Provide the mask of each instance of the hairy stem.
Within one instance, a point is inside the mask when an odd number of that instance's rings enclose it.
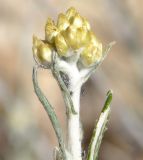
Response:
[[[81,144],[82,136],[81,130],[80,117],[80,89],[77,89],[73,94],[71,97],[71,98],[73,102],[73,104],[77,114],[69,113],[68,118],[68,149],[71,155],[71,159],[74,160],[82,160],[81,154],[82,152]]]
[[[58,58],[55,53],[55,55],[53,58],[54,62],[52,70],[53,74],[57,80],[62,90],[63,95],[66,105],[67,110],[68,110],[67,114],[68,134],[67,146],[69,154],[69,158],[67,159],[74,160],[79,160],[83,159],[81,157],[82,148],[81,150],[81,138],[80,111],[80,91],[82,83],[78,83],[81,82],[79,70],[78,69],[75,62],[73,62],[67,63],[60,60],[60,62]],[[62,78],[59,73],[61,72],[65,73],[68,77],[68,86],[65,86],[64,82],[63,82]]]

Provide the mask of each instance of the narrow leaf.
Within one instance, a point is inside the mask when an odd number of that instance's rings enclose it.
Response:
[[[59,146],[61,150],[62,154],[64,160],[66,160],[66,156],[64,142],[63,136],[60,124],[59,125],[59,121],[53,108],[46,97],[41,90],[38,84],[37,77],[37,72],[38,66],[35,66],[33,69],[33,76],[32,74],[34,89],[36,94],[38,98],[42,104],[46,111],[50,119],[56,134],[57,138],[58,138]]]
[[[109,90],[107,94],[107,98],[106,100],[100,116],[96,126],[94,130],[93,129],[93,134],[91,140],[88,151],[87,160],[97,160],[98,156],[99,149],[101,144],[104,133],[106,131],[106,127],[108,120],[108,119],[110,112],[110,104],[112,100],[112,92],[110,91]]]

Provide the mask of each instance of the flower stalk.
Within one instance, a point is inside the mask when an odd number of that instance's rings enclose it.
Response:
[[[82,85],[86,82],[91,75],[102,62],[111,48],[114,43],[110,43],[107,47],[103,48],[102,43],[99,42],[96,37],[92,31],[89,23],[84,17],[80,16],[78,12],[72,7],[67,10],[66,14],[59,14],[57,24],[49,18],[48,19],[45,28],[45,39],[41,40],[35,36],[33,38],[33,53],[34,59],[36,63],[33,72],[33,83],[36,94],[40,101],[44,107],[50,119],[56,134],[59,144],[59,148],[55,149],[54,156],[55,160],[82,160],[82,132],[80,118],[80,94]],[[38,84],[37,77],[37,72],[38,68],[51,69],[52,73],[58,84],[62,92],[65,103],[65,106],[67,118],[67,138],[65,141],[59,121],[55,112],[53,108],[41,90]],[[99,147],[105,130],[110,109],[110,104],[112,95],[111,91],[108,96],[102,111],[98,122],[96,127],[93,132],[93,134],[89,148],[87,158],[87,160],[96,160],[97,158]]]
[[[81,132],[80,115],[80,89],[77,89],[79,90],[75,90],[77,91],[73,93],[72,98],[73,104],[75,108],[76,112],[76,114],[70,113],[68,116],[68,138],[67,145],[68,149],[71,154],[71,159],[82,160],[81,154],[82,152],[82,148],[81,144],[82,140]]]

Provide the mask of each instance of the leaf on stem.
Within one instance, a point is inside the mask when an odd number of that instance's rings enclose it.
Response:
[[[93,131],[93,132],[90,144],[88,150],[87,160],[97,160],[98,156],[99,149],[101,144],[104,133],[106,131],[106,127],[108,120],[108,119],[110,112],[110,104],[112,100],[112,91],[108,91],[107,96],[107,98],[104,105],[100,116],[96,126],[94,130]]]
[[[53,108],[46,97],[45,96],[41,90],[38,84],[37,78],[37,74],[38,66],[35,66],[33,69],[33,76],[32,74],[34,89],[36,94],[38,98],[42,104],[46,111],[51,121],[53,127],[55,131],[56,135],[58,139],[59,146],[64,160],[66,160],[65,146],[62,132],[60,124],[56,114]]]

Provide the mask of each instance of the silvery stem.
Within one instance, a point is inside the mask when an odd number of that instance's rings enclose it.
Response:
[[[54,75],[58,82],[58,83],[60,86],[61,87],[65,102],[67,111],[67,123],[68,127],[67,132],[67,142],[68,160],[82,160],[81,152],[82,153],[81,143],[82,137],[81,139],[81,134],[80,115],[80,92],[82,84],[81,81],[81,76],[76,64],[76,63],[71,61],[70,63],[68,62],[63,61],[57,57],[55,55],[54,59],[55,63],[53,67],[53,71]],[[66,85],[61,81],[64,81],[62,75],[60,77],[60,72],[64,73],[68,78],[68,86],[64,86]]]
[[[70,113],[69,112],[68,119],[68,143],[67,141],[68,145],[68,151],[69,151],[71,155],[71,159],[74,160],[82,160],[81,153],[82,153],[81,140],[82,142],[81,132],[80,115],[80,88],[76,90],[71,97],[73,103],[74,109],[75,107],[76,114]]]

